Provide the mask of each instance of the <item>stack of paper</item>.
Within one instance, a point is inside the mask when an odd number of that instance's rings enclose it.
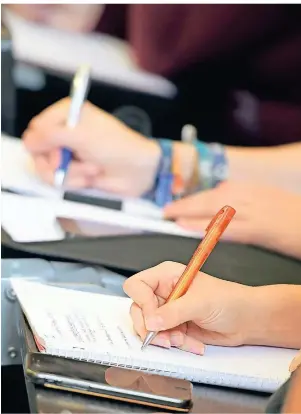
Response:
[[[73,219],[79,219],[97,223],[117,225],[131,229],[142,230],[149,232],[186,236],[199,238],[202,234],[183,230],[174,223],[162,220],[162,212],[154,204],[144,200],[127,198],[122,199],[122,210],[118,211],[97,206],[63,200],[60,191],[44,183],[36,176],[32,161],[21,140],[3,135],[1,139],[2,155],[1,170],[2,180],[2,189],[11,190],[21,195],[2,192],[2,226],[13,239],[18,242],[28,242],[60,240],[65,237],[64,233],[57,223],[57,217],[61,217]],[[94,195],[109,198],[114,196],[91,190]]]
[[[82,64],[90,64],[92,77],[97,80],[130,89],[170,99],[174,97],[177,91],[176,87],[166,79],[140,70],[134,62],[131,50],[127,43],[109,36],[95,33],[72,33],[55,29],[24,20],[10,11],[3,9],[3,19],[12,34],[14,54],[17,60],[25,62],[64,73],[74,74],[78,67]]]
[[[48,185],[39,179],[35,172],[33,163],[30,155],[23,144],[22,140],[1,134],[1,145],[2,153],[1,166],[2,188],[11,190],[18,193],[22,194],[40,196],[47,198],[61,198],[61,192],[52,186]],[[162,211],[153,203],[142,199],[126,197],[122,197],[103,192],[94,189],[80,190],[76,193],[83,195],[92,196],[96,198],[100,198],[116,200],[122,200],[122,211],[134,215],[143,215],[159,219],[162,218]]]

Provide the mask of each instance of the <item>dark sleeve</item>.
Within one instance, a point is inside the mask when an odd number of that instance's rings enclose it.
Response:
[[[200,62],[223,59],[229,60],[242,53],[248,55],[251,49],[262,42],[266,37],[274,34],[285,19],[283,9],[277,5],[224,5],[203,4],[199,5],[191,4],[170,4],[140,5],[136,4],[131,8],[130,17],[131,22],[130,29],[131,43],[135,49],[140,66],[145,70],[167,76],[175,73],[195,62]]]
[[[288,143],[301,141],[301,101],[299,104],[275,102],[261,102],[259,109],[259,120],[261,141],[263,145],[270,145]]]
[[[122,39],[127,39],[127,19],[128,9],[131,5],[123,4],[106,4],[104,11],[95,29],[96,32],[100,32],[106,34]]]
[[[231,145],[247,145],[251,143],[256,146],[266,146],[287,144],[301,141],[301,102],[296,102],[292,99],[274,100],[264,100],[246,91],[232,93],[233,100],[229,99],[227,109],[228,118],[227,133],[232,138]]]

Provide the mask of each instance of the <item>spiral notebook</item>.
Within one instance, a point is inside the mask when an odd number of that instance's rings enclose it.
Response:
[[[289,365],[297,351],[265,347],[251,347],[247,346],[231,348],[212,346],[206,346],[205,356],[199,356],[173,348],[168,350],[150,345],[147,349],[141,351],[141,341],[134,333],[129,312],[131,300],[127,298],[103,295],[66,289],[17,278],[12,278],[12,285],[25,315],[32,330],[38,347],[40,351],[57,356],[146,371],[157,374],[190,380],[194,382],[266,392],[273,392],[289,377]]]

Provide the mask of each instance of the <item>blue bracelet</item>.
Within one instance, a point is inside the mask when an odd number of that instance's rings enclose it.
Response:
[[[153,201],[161,208],[173,200],[172,191],[173,175],[171,171],[172,165],[173,144],[172,141],[165,139],[159,139],[155,141],[160,145],[161,154],[154,183],[153,189],[143,196]]]
[[[173,175],[171,171],[172,167],[172,163],[173,145],[172,141],[165,139],[159,139],[158,141],[161,151],[161,156],[158,169],[156,182],[155,195],[154,193],[155,202],[159,207],[163,207],[167,204],[171,202],[173,198],[172,195],[172,191]]]

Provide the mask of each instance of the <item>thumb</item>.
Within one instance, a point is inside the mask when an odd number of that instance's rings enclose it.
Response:
[[[23,140],[26,147],[31,153],[36,154],[48,152],[56,148],[66,147],[74,151],[79,151],[83,141],[84,141],[82,132],[77,128],[72,129],[65,126],[54,126],[42,130],[34,129],[30,129],[25,132],[23,136]]]
[[[148,331],[162,331],[166,330],[171,329],[180,325],[195,318],[194,311],[194,306],[192,306],[191,301],[185,296],[180,298],[165,304],[156,310],[153,314],[146,317],[145,321],[145,325]]]
[[[170,219],[176,219],[184,217],[187,218],[191,218],[196,217],[205,219],[213,216],[220,207],[221,203],[221,195],[217,188],[203,191],[173,202],[167,206],[164,210],[164,214],[165,218]]]
[[[38,128],[42,128],[46,126],[51,127],[54,125],[61,125],[66,122],[67,117],[70,109],[70,103],[71,101],[69,97],[64,98],[48,107],[45,109],[31,120],[28,127],[33,129]]]

